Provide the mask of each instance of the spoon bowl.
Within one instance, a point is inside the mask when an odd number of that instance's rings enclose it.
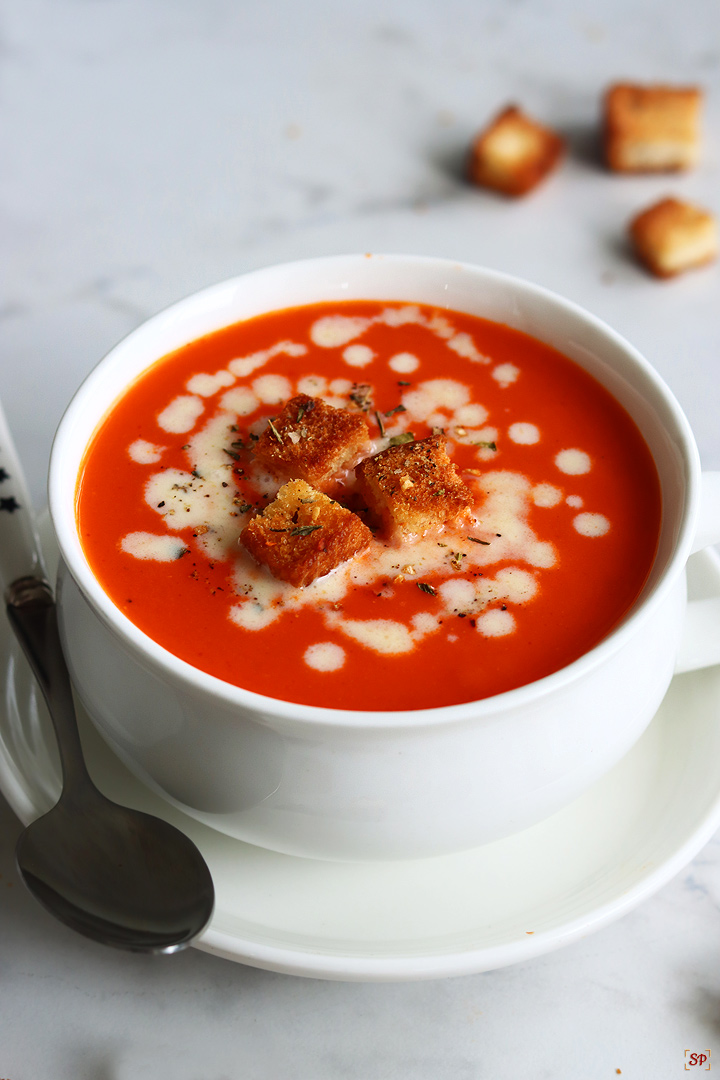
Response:
[[[127,950],[158,953],[173,953],[190,944],[212,915],[213,896],[207,868],[193,844],[174,827],[150,815],[126,809],[87,789],[81,796],[63,796],[55,807],[28,827],[17,842],[16,861],[25,885],[43,906],[69,927],[99,942]]]

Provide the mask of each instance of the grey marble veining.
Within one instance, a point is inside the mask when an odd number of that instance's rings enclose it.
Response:
[[[661,371],[690,417],[706,467],[720,468],[718,267],[664,285],[649,278],[628,255],[623,232],[629,216],[655,198],[673,191],[720,211],[720,11],[715,0],[609,0],[600,6],[593,0],[384,0],[235,2],[231,0],[5,0],[0,5],[0,233],[5,271],[0,307],[1,393],[40,507],[52,435],[66,403],[85,374],[114,343],[149,315],[196,288],[274,261],[354,250],[412,251],[484,263],[540,282],[593,310],[633,341]],[[626,918],[564,950],[502,971],[436,982],[376,986],[319,982],[257,971],[197,952],[155,960],[108,953],[53,923],[22,891],[11,861],[17,821],[3,803],[0,836],[0,1076],[9,1080],[263,1080],[267,1077],[442,1080],[666,1079],[685,1075],[685,1049],[712,1050],[720,1068],[720,843],[716,837],[675,880]],[[696,172],[682,177],[611,177],[598,165],[597,130],[600,94],[609,81],[617,78],[700,83],[707,90],[705,156]],[[461,174],[468,139],[499,107],[512,99],[568,135],[571,151],[562,170],[527,200],[512,203],[468,187]]]

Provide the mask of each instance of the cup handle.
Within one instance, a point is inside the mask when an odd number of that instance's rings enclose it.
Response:
[[[702,472],[701,481],[701,496],[699,520],[692,548],[692,553],[697,552],[710,545],[720,543],[720,471]]]
[[[676,674],[695,670],[720,663],[720,591],[716,569],[714,588],[709,588],[710,595],[697,597],[688,602],[684,627],[675,667]],[[703,472],[701,479],[701,498],[700,513],[692,552],[696,553],[713,544],[720,543],[720,472]]]

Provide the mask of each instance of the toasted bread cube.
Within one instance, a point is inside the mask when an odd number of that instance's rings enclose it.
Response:
[[[638,215],[630,224],[629,230],[637,255],[656,276],[669,277],[715,260],[718,254],[718,226],[715,217],[707,211],[673,198],[666,198]]]
[[[665,172],[691,169],[697,162],[700,148],[700,117],[702,94],[696,87],[643,86],[628,84],[615,84],[607,91],[604,104],[604,138],[607,163],[612,170],[623,172]]]
[[[241,541],[256,561],[266,566],[274,577],[298,587],[306,586],[365,549],[372,538],[372,533],[360,518],[302,480],[295,480],[287,483],[280,489],[274,501],[250,521],[241,534]]]
[[[420,441],[393,446],[370,458],[365,459],[356,469],[358,487],[369,507],[381,521],[386,531],[402,535],[422,534],[462,518],[470,517],[472,498],[470,491],[460,479],[454,465],[448,457],[442,437],[435,435]]]
[[[255,456],[274,473],[283,477],[302,479],[323,490],[341,470],[351,468],[369,448],[370,438],[367,422],[362,413],[331,407],[320,399],[300,394],[287,402],[279,416],[268,423],[255,445]]]
[[[556,133],[535,122],[513,105],[500,113],[484,131],[479,134],[471,148],[468,170],[471,182],[491,188],[512,196],[521,196],[533,189],[558,163],[565,150],[564,140]]]

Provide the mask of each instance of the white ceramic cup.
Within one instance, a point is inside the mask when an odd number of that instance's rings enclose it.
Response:
[[[701,474],[697,449],[688,422],[671,393],[647,361],[610,328],[575,305],[540,288],[496,272],[433,258],[358,255],[311,260],[263,269],[204,290],[159,314],[122,341],[85,380],[62,420],[52,449],[48,502],[61,553],[58,595],[63,641],[76,690],[98,729],[134,773],[189,814],[237,838],[290,854],[331,859],[415,858],[477,846],[527,827],[572,801],[628,752],[654,716],[675,670],[686,618],[685,563],[691,551],[720,539],[720,474]],[[158,358],[211,331],[267,311],[316,302],[359,298],[415,302],[461,311],[508,324],[559,349],[604,384],[633,417],[654,456],[661,482],[663,509],[659,551],[642,595],[621,624],[599,645],[558,672],[514,690],[481,701],[424,710],[385,713],[333,710],[276,700],[224,683],[170,654],[131,623],[102,591],[82,551],[75,520],[75,485],[83,453],[99,420],[129,383]],[[720,602],[707,602],[694,621],[713,630],[712,644],[703,628],[682,645],[686,668],[720,660]]]

